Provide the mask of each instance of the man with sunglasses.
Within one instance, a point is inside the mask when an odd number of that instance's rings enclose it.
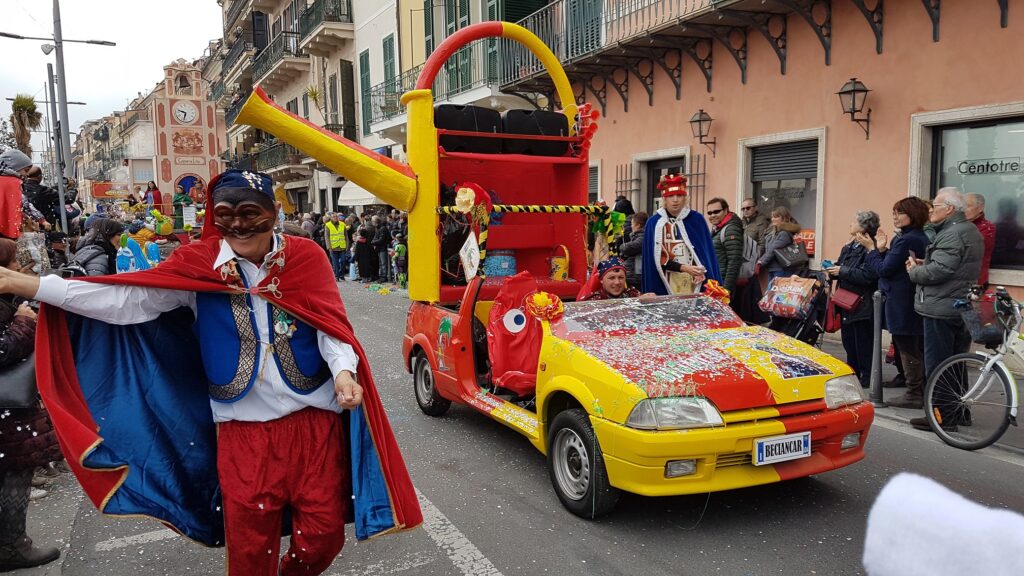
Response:
[[[722,276],[722,285],[734,295],[740,273],[740,269],[744,261],[743,253],[744,243],[744,230],[743,225],[738,215],[730,211],[726,200],[716,197],[707,202],[706,214],[712,227],[712,241],[719,265],[720,272]]]
[[[744,232],[748,236],[753,238],[757,243],[759,250],[763,251],[764,247],[764,239],[767,232],[771,225],[771,220],[768,215],[760,213],[755,198],[745,198],[741,204],[741,214]]]

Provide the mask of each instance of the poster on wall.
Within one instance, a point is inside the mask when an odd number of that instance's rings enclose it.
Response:
[[[182,206],[183,223],[185,227],[195,228],[197,225],[197,209],[195,205]]]

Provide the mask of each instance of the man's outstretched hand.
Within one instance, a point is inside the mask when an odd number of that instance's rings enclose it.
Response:
[[[0,294],[13,294],[25,298],[33,298],[37,292],[39,287],[39,278],[31,275],[25,274],[0,266]]]
[[[362,388],[356,381],[353,373],[346,370],[339,373],[335,380],[335,390],[339,405],[344,409],[353,409],[361,404],[363,393]]]

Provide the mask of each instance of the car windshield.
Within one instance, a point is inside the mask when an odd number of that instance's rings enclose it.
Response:
[[[648,332],[668,328],[675,330],[696,330],[737,327],[744,324],[728,306],[713,298],[701,295],[685,296],[667,296],[648,298],[627,298],[567,303],[562,318],[551,326],[554,334],[562,338],[584,337],[594,333]]]

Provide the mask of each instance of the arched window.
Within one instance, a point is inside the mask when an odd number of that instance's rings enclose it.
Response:
[[[178,95],[193,95],[192,87],[186,75],[182,74],[177,76],[175,83],[176,87],[175,94]]]

